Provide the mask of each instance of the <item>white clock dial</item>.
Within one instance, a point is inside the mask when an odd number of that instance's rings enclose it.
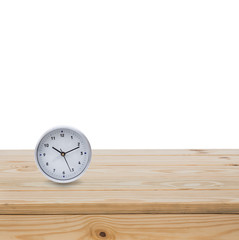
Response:
[[[62,183],[66,183],[74,181],[80,177],[85,171],[89,165],[91,158],[91,148],[89,143],[85,135],[78,130],[66,127],[52,129],[43,135],[36,147],[35,154],[35,159],[38,166],[42,173],[49,179],[56,182]]]

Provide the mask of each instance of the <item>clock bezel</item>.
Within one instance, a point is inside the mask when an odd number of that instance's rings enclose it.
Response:
[[[92,151],[91,146],[88,139],[87,138],[82,132],[75,128],[67,126],[56,126],[58,127],[54,127],[48,130],[44,133],[42,135],[36,145],[35,150],[34,156],[36,164],[41,173],[48,179],[54,182],[59,183],[68,183],[73,182],[79,179],[85,173],[89,166],[91,161],[92,155]],[[44,137],[51,132],[55,130],[59,130],[61,129],[68,129],[73,131],[81,135],[84,139],[88,149],[89,149],[88,158],[87,164],[86,165],[84,169],[76,176],[72,178],[68,179],[57,179],[49,175],[42,169],[38,160],[38,149],[41,142]]]

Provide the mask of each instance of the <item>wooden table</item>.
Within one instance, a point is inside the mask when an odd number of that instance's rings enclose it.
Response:
[[[54,183],[46,179],[38,170],[34,161],[34,155],[32,150],[1,150],[0,155],[0,240],[76,240],[87,239],[112,240],[116,239],[125,240],[202,240],[239,240],[239,150],[94,150],[91,164],[85,175],[79,180],[73,183],[65,185]]]

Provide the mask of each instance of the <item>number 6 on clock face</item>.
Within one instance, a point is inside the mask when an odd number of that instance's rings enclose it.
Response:
[[[68,183],[74,181],[80,177],[81,177],[88,167],[91,160],[91,148],[89,142],[83,133],[75,129],[67,127],[61,127],[52,129],[44,134],[38,143],[35,150],[35,158],[37,165],[42,173],[49,179],[55,182],[62,183]]]

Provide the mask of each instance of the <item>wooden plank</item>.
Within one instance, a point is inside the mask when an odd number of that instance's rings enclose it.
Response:
[[[118,155],[123,156],[127,155],[128,156],[155,156],[153,155],[160,156],[226,156],[239,156],[239,149],[93,149],[93,154],[97,156],[114,156]],[[14,150],[1,150],[0,152],[0,156],[10,156],[14,155],[18,156],[20,155],[27,156],[31,156],[34,154],[34,150],[18,150],[12,149]]]
[[[200,190],[205,189],[220,190],[239,189],[239,166],[166,166],[149,166],[97,166],[89,168],[86,175],[75,184],[69,184],[67,187],[67,191],[102,190],[102,189],[120,191],[138,190],[147,191],[164,189],[165,190],[174,189],[191,190],[195,189]],[[57,184],[52,184],[42,176],[36,167],[34,162],[32,162],[26,167],[25,163],[18,164],[17,167],[2,164],[1,168],[0,183],[0,190],[29,190],[36,191],[43,190],[62,191],[62,187]],[[122,178],[122,173],[124,174]]]
[[[94,155],[105,155],[109,156],[121,155],[119,156],[125,155],[146,156],[150,156],[154,155],[159,156],[225,156],[223,155],[232,156],[238,156],[239,154],[239,149],[104,149],[98,149],[94,150]]]
[[[32,150],[15,151],[3,150],[0,154],[0,214],[39,214],[43,211],[47,214],[53,214],[112,213],[153,213],[239,213],[239,155],[237,150],[151,150],[94,150],[92,162],[86,174],[79,180],[71,184],[63,185],[54,183],[46,179],[38,170],[35,164]],[[54,202],[57,206],[54,209]]]
[[[110,156],[104,155],[93,155],[94,162],[92,164],[94,167],[99,165],[104,166],[110,166],[114,165],[125,166],[163,166],[201,166],[201,165],[210,166],[224,165],[237,164],[239,165],[239,156],[193,156],[160,156],[154,155],[150,156],[150,155],[145,156],[127,155],[114,155]]]
[[[117,154],[113,155],[111,150],[107,151],[99,150],[93,150],[93,154],[91,166],[93,167],[98,166],[112,165],[129,166],[135,166],[137,163],[137,166],[143,166],[147,165],[149,166],[153,165],[178,166],[182,166],[213,165],[234,165],[239,164],[239,155],[227,154],[229,155],[214,155],[208,152],[209,155],[175,155],[178,151],[177,149],[175,154],[171,149],[171,155],[160,155],[160,150],[157,151],[158,155],[155,155],[153,151],[151,155],[147,150],[147,155],[137,155],[134,149],[131,154],[130,150],[122,150],[122,155]],[[34,162],[34,152],[31,150],[1,150],[0,153],[1,164],[12,164],[13,167],[19,164],[25,164],[26,168],[29,162]],[[116,152],[120,153],[118,150]]]
[[[43,215],[33,216],[15,215],[17,216],[5,215],[0,215],[0,233],[1,239],[8,240],[31,240],[35,239],[48,240],[63,240],[67,239],[76,240],[83,239],[94,240],[107,239],[134,240],[136,239],[143,240],[171,240],[175,239],[180,240],[197,240],[201,239],[206,240],[238,240],[239,232],[239,215],[199,215],[195,214],[191,215],[166,215],[142,214],[132,215],[126,214],[124,215],[51,215],[47,216]]]
[[[103,151],[97,150],[93,150],[93,153],[91,167],[104,166],[108,166],[116,165],[123,166],[152,166],[156,165],[161,166],[194,166],[203,165],[207,166],[224,165],[234,165],[239,164],[239,155],[235,155],[231,154],[227,155],[215,155],[211,154],[207,155],[176,155],[171,149],[171,155],[156,155],[153,153],[150,155],[148,151],[146,155],[134,155],[135,151],[133,149],[131,155],[129,150],[122,150],[122,155],[117,154],[113,155],[111,150],[109,150],[109,156],[107,150]],[[0,154],[1,164],[10,164],[16,167],[16,164],[25,164],[25,167],[28,168],[28,164],[34,161],[34,152],[31,150],[14,150],[10,151],[4,150],[0,150]],[[178,150],[175,151],[178,152]],[[156,152],[159,153],[159,151]]]
[[[238,191],[233,190],[223,191],[201,190],[203,191],[187,190],[159,191],[123,191],[109,191],[103,190],[101,191],[73,191],[69,192],[63,191],[1,191],[0,210],[0,214],[97,214],[139,213],[180,213],[184,214],[195,213],[239,213],[239,200]]]

